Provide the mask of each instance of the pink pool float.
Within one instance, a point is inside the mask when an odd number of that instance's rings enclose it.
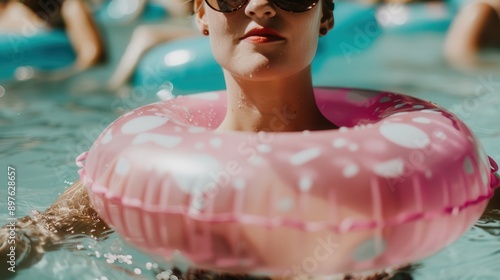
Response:
[[[173,256],[181,257],[194,267],[230,272],[273,275],[286,277],[296,275],[322,275],[379,269],[420,260],[435,253],[456,240],[478,220],[499,182],[494,174],[497,169],[469,128],[454,115],[435,104],[411,97],[394,93],[342,88],[315,88],[316,100],[323,114],[341,129],[335,130],[274,133],[270,132],[214,132],[224,117],[226,109],[226,92],[210,92],[179,97],[139,108],[122,116],[104,130],[88,152],[77,158],[81,179],[88,189],[93,205],[104,220],[129,242],[146,252],[170,260]],[[288,121],[287,116],[277,111],[275,125]]]

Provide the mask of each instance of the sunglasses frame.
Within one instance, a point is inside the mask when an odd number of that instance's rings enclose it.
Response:
[[[317,1],[305,10],[303,11],[296,11],[288,10],[283,8],[278,4],[279,0],[268,0],[271,4],[275,5],[282,10],[291,13],[302,13],[310,10],[318,4],[320,0],[315,0]],[[223,13],[231,13],[241,9],[242,8],[246,5],[247,5],[250,0],[245,0],[241,5],[236,8],[229,11],[223,11],[219,10],[212,6],[209,2],[209,0],[204,0],[205,2],[212,10]],[[334,10],[335,4],[332,0],[331,3],[331,10]],[[328,4],[331,1],[327,1]]]

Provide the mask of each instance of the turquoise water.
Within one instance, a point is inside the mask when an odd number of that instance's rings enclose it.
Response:
[[[0,176],[3,187],[8,164],[17,170],[16,215],[20,218],[35,209],[44,210],[78,177],[74,159],[80,153],[87,150],[103,128],[120,115],[133,108],[157,100],[153,93],[147,97],[135,94],[117,94],[105,90],[103,86],[111,72],[112,66],[95,69],[63,82],[51,83],[32,80],[23,84],[0,89]],[[408,94],[433,101],[457,113],[477,134],[489,155],[500,162],[500,61],[498,53],[487,55],[491,65],[480,69],[463,72],[450,69],[443,60],[440,48],[442,36],[438,34],[423,34],[411,37],[384,36],[375,42],[370,49],[359,48],[361,54],[334,58],[325,62],[322,70],[315,78],[316,85],[345,86],[389,90]],[[86,236],[75,236],[63,244],[59,250],[48,252],[32,267],[16,272],[16,279],[155,279],[155,262],[127,245],[115,233],[107,239],[98,241]],[[437,254],[416,264],[412,279],[500,279],[500,211],[498,207],[482,219],[459,240]],[[126,41],[128,29],[110,33],[113,52],[111,61],[115,62]],[[0,221],[5,221],[7,217],[5,199],[0,204]],[[485,94],[478,97],[473,94],[478,89]]]

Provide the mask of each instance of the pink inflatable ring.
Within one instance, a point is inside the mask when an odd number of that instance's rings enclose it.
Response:
[[[320,109],[331,122],[341,127],[337,130],[275,133],[213,132],[224,117],[226,103],[225,92],[212,92],[180,97],[167,101],[144,106],[122,116],[106,129],[88,152],[77,158],[81,179],[87,187],[96,211],[126,240],[148,253],[161,256],[168,260],[176,256],[196,267],[222,271],[285,276],[300,275],[321,275],[378,269],[419,260],[436,252],[460,237],[481,215],[498,182],[494,175],[495,169],[475,136],[457,117],[434,104],[407,96],[385,92],[337,88],[316,88],[315,93]],[[291,120],[289,115],[277,110],[275,126]]]

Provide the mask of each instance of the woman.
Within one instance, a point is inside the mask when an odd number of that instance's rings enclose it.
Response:
[[[72,47],[76,54],[75,66],[76,70],[83,70],[104,60],[105,56],[105,49],[97,28],[93,21],[92,16],[85,3],[81,0],[3,0],[0,6],[0,30],[10,33],[19,34],[23,36],[28,37],[40,32],[55,30],[65,30]]]
[[[318,37],[326,34],[333,26],[334,22],[332,10],[334,5],[328,0],[304,0],[300,2],[257,0],[246,0],[229,2],[218,0],[195,0],[196,24],[201,33],[210,37],[214,56],[223,68],[227,87],[228,102],[226,118],[217,129],[221,131],[294,131],[336,129],[336,125],[329,122],[319,111],[314,99],[310,65],[316,50]],[[92,227],[101,231],[96,231],[97,236],[105,235],[109,231],[103,231],[104,224],[99,220],[88,199],[85,189],[78,181],[65,192],[49,210],[42,215],[34,216],[40,221],[38,227],[53,229],[44,234],[44,244],[39,245],[44,250],[49,244],[61,239],[70,231],[79,232],[71,226],[77,226],[80,230]],[[192,270],[183,275],[178,271],[173,272],[183,279],[245,279],[246,276],[231,275],[205,271]],[[276,127],[272,125],[275,108],[286,110],[292,118],[282,126]],[[30,218],[26,218],[18,227],[21,232],[34,228],[37,222]],[[388,275],[384,273],[377,276],[369,276],[369,279],[387,279]],[[3,230],[0,238],[5,242],[6,234]],[[344,279],[356,279],[347,275]],[[6,250],[4,242],[2,249]]]
[[[333,26],[332,2],[308,0],[303,2],[310,6],[318,2],[318,5],[307,11],[296,13],[287,12],[279,7],[279,3],[285,4],[289,1],[280,1],[275,4],[264,0],[249,1],[243,5],[226,7],[215,1],[206,1],[205,4],[198,0],[195,2],[196,16],[196,24],[203,34],[209,36],[214,57],[224,70],[228,98],[227,115],[218,130],[256,131],[270,130],[270,123],[274,115],[273,111],[277,108],[294,114],[294,119],[281,127],[279,131],[294,131],[332,129],[336,127],[321,114],[314,99],[311,74],[311,63],[316,51],[319,36],[325,35]],[[236,11],[223,13],[214,9],[224,9],[224,11]]]
[[[187,17],[192,9],[192,5],[189,1],[179,0],[165,0],[158,2],[164,5],[167,11],[172,12],[172,16],[177,19],[181,19],[181,21],[176,21],[171,19],[165,23],[149,25],[141,25],[135,29],[124,53],[113,74],[109,80],[108,85],[111,90],[116,90],[128,82],[141,58],[147,51],[159,44],[183,37],[193,36],[197,33],[192,26],[191,21],[186,21]]]

